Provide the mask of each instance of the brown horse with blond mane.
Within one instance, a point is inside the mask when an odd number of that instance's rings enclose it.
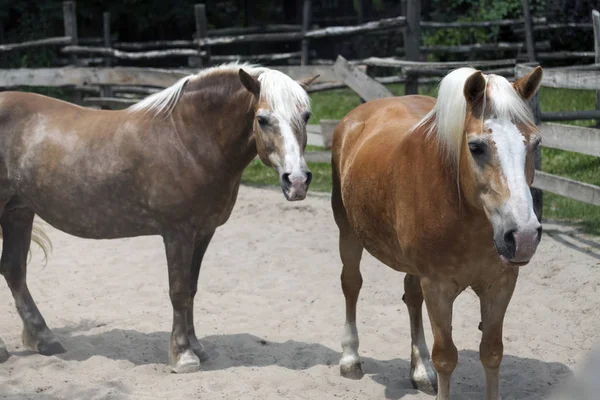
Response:
[[[543,75],[539,66],[527,76],[511,84],[503,77],[485,74],[470,68],[462,68],[451,72],[441,81],[437,99],[423,96],[408,96],[371,101],[350,112],[337,126],[333,142],[333,184],[332,203],[335,219],[340,231],[339,248],[343,266],[341,281],[346,303],[346,323],[340,367],[342,376],[358,379],[363,375],[358,349],[359,342],[356,324],[356,305],[362,283],[360,261],[363,249],[391,268],[406,273],[403,298],[408,308],[412,341],[411,379],[418,388],[438,391],[438,400],[450,399],[450,377],[457,363],[458,354],[452,339],[452,309],[455,298],[469,286],[480,298],[482,326],[480,357],[485,371],[487,400],[497,400],[499,396],[499,369],[503,355],[502,333],[504,316],[514,290],[520,266],[527,264],[534,254],[541,236],[541,225],[535,213],[530,189],[534,176],[534,153],[541,139],[526,102],[535,94]],[[431,358],[424,338],[422,315],[423,299],[427,307],[434,338]]]
[[[83,238],[104,239],[161,234],[165,244],[173,318],[173,325],[169,349],[169,363],[175,373],[199,370],[201,346],[195,334],[193,305],[202,258],[217,227],[227,222],[235,202],[243,170],[257,154],[265,164],[278,172],[283,193],[288,200],[303,200],[312,177],[303,157],[307,139],[306,126],[310,113],[310,101],[305,89],[315,78],[298,83],[277,70],[234,63],[209,69],[182,79],[170,87],[141,101],[128,109],[117,111],[92,110],[36,94],[13,92],[0,92],[0,224],[4,236],[0,272],[6,278],[24,325],[22,338],[25,346],[46,356],[66,351],[48,327],[32,298],[26,283],[26,264],[35,214],[60,230]],[[6,358],[6,350],[1,348],[0,358]]]

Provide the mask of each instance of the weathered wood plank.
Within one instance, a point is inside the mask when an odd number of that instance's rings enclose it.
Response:
[[[326,149],[331,149],[333,137],[333,134],[337,125],[339,122],[339,120],[331,120],[321,119],[320,124],[322,140],[323,140],[323,147]]]
[[[8,69],[0,70],[0,87],[8,88],[18,86],[43,86],[58,87],[82,85],[130,85],[137,86],[166,87],[171,85],[181,78],[189,75],[192,71],[178,70],[167,70],[144,68],[119,67],[113,68],[72,68]]]
[[[525,43],[526,43],[528,62],[536,62],[536,43],[534,42],[533,29],[533,21],[531,15],[531,11],[530,7],[529,0],[521,0],[522,6],[523,15],[525,32]]]
[[[222,62],[243,61],[271,61],[292,59],[301,57],[301,51],[295,52],[281,53],[263,54],[241,55],[211,55],[211,61],[218,63]]]
[[[33,48],[47,46],[59,45],[63,45],[70,44],[72,40],[70,36],[63,36],[59,37],[54,37],[18,43],[0,44],[0,52],[4,52],[23,49]]]
[[[503,51],[520,51],[526,49],[526,45],[524,43],[516,42],[499,42],[497,43],[480,43],[464,45],[453,45],[455,46],[438,45],[423,47],[421,52],[428,53],[465,53],[480,52]],[[547,50],[551,48],[550,41],[544,41],[535,43],[535,48],[541,50]]]
[[[594,52],[578,51],[560,51],[558,52],[540,52],[536,55],[538,60],[559,60],[577,58],[577,59],[584,58],[594,58]]]
[[[600,71],[581,71],[569,69],[551,69],[549,68],[544,70],[542,81],[542,86],[547,87],[573,89],[579,89],[600,90]],[[515,68],[515,76],[519,78],[525,76],[535,68],[522,64],[517,64]]]
[[[339,80],[341,80],[359,95],[364,101],[369,101],[386,97],[391,97],[394,95],[389,91],[383,85],[348,63],[344,57],[340,56],[339,55],[333,69]]]
[[[600,119],[600,110],[583,110],[581,111],[573,111],[551,112],[547,112],[541,113],[541,121],[568,121],[579,120]]]
[[[305,152],[304,157],[307,162],[329,163],[331,163],[331,152],[327,151],[312,151],[308,152]]]
[[[170,41],[166,40],[164,41],[133,42],[115,42],[113,45],[114,48],[122,50],[145,50],[156,49],[173,48],[177,48],[194,47],[195,45],[193,40],[172,40]]]
[[[550,192],[590,204],[600,206],[600,187],[593,185],[579,182],[566,178],[557,176],[539,171],[536,171],[533,186],[539,189]]]
[[[358,62],[367,66],[390,67],[395,67],[399,68],[404,67],[411,67],[415,68],[436,70],[458,68],[468,66],[476,68],[498,66],[514,66],[516,63],[516,59],[512,58],[510,59],[492,60],[441,62],[413,61],[390,58],[371,57]]]
[[[61,52],[67,54],[90,54],[106,56],[124,60],[131,60],[152,59],[173,57],[180,56],[193,56],[204,55],[204,52],[194,49],[174,49],[158,50],[142,52],[126,52],[112,48],[87,46],[67,46],[61,49]]]
[[[546,147],[575,152],[600,157],[600,129],[589,128],[567,125],[548,123],[543,123],[539,126],[543,138],[542,145]]]
[[[276,33],[254,34],[232,36],[214,37],[210,37],[202,39],[196,39],[196,42],[201,45],[213,46],[254,42],[296,41],[306,38],[319,38],[340,36],[355,35],[361,33],[386,29],[396,28],[405,25],[406,21],[405,17],[394,17],[352,26],[335,26],[313,30],[306,32],[294,32]]]
[[[506,26],[523,25],[525,20],[519,19],[506,19],[504,20],[483,21],[465,22],[441,22],[425,21],[421,21],[420,25],[424,28],[440,29],[457,28],[481,28],[501,26]],[[533,21],[538,24],[546,24],[546,18],[534,18]]]
[[[311,65],[309,66],[275,66],[269,67],[284,73],[292,78],[296,80],[314,76],[316,75],[320,75],[317,81],[319,83],[336,81],[340,81],[333,69],[332,66]]]
[[[302,31],[305,35],[310,29],[311,22],[312,18],[312,0],[303,0],[302,19]],[[306,37],[301,40],[301,65],[308,65],[310,56],[309,51],[309,41]]]

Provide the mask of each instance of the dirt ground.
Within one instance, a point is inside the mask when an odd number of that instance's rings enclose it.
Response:
[[[29,268],[29,287],[47,321],[68,351],[62,355],[46,357],[23,350],[20,338],[22,325],[6,284],[0,292],[0,335],[12,356],[0,366],[0,398],[5,399],[337,399],[429,399],[433,397],[412,389],[409,377],[410,336],[407,311],[402,301],[403,276],[365,255],[362,266],[364,281],[358,312],[361,353],[366,375],[358,382],[339,377],[340,342],[344,319],[343,298],[339,283],[340,263],[337,251],[337,232],[327,196],[313,194],[302,203],[287,203],[279,191],[242,186],[236,208],[229,222],[218,230],[204,259],[196,305],[196,330],[208,356],[200,372],[186,375],[170,374],[166,362],[172,315],[168,294],[165,257],[160,237],[104,241],[82,240],[46,227],[55,247],[45,268],[36,247]],[[578,369],[587,354],[599,341],[600,315],[600,244],[573,232],[570,227],[550,224],[533,262],[524,267],[505,321],[505,356],[501,370],[501,392],[504,399],[543,399]],[[460,359],[452,380],[453,399],[483,399],[483,372],[478,356],[480,333],[477,328],[480,319],[477,299],[473,292],[464,292],[455,303],[454,336]],[[431,338],[429,324],[425,324],[430,346]]]

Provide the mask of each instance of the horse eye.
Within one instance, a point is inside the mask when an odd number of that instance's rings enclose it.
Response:
[[[260,126],[264,128],[265,127],[269,125],[269,121],[268,117],[267,117],[263,115],[258,115],[257,118],[257,120]]]
[[[311,116],[311,113],[309,112],[305,112],[303,115],[304,122],[307,123],[309,120]]]
[[[486,149],[486,145],[484,143],[478,142],[471,142],[468,144],[470,152],[474,156],[480,156],[484,154]]]

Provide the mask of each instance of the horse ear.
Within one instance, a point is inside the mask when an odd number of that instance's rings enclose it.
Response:
[[[478,101],[482,98],[486,89],[486,80],[481,71],[477,71],[470,76],[466,81],[464,87],[464,95],[468,103],[469,104],[473,104]]]
[[[527,75],[520,79],[516,81],[512,84],[516,92],[525,100],[530,100],[535,94],[540,86],[543,74],[543,69],[538,65],[534,70]]]
[[[304,90],[308,90],[308,89],[320,75],[315,75],[315,76],[308,78],[302,79],[298,81],[297,82],[302,86]]]
[[[245,88],[251,92],[254,96],[258,98],[260,94],[260,82],[256,78],[252,76],[242,69],[239,69],[239,75],[240,79]]]

